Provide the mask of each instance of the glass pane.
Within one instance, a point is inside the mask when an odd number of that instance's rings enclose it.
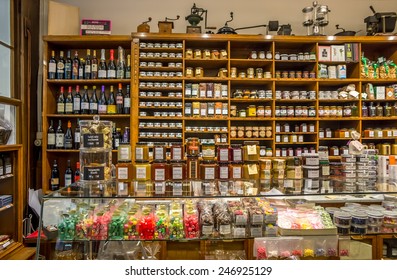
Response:
[[[12,144],[16,144],[16,110],[15,106],[0,103],[0,144],[8,144],[8,145]],[[7,132],[11,129],[12,130],[7,142],[8,143],[5,143]]]
[[[12,0],[0,0],[0,40],[9,45],[11,45],[10,30],[10,17],[11,13],[10,8],[10,1]]]
[[[11,50],[8,48],[1,45],[0,46],[0,96],[9,97],[11,97],[11,89],[10,91],[11,83],[11,76],[10,78],[11,67],[10,62],[11,64]]]

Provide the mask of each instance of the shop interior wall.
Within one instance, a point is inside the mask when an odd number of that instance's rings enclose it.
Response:
[[[194,2],[198,7],[208,10],[208,26],[214,26],[218,29],[224,26],[225,22],[230,19],[230,12],[234,12],[234,20],[228,26],[235,28],[265,24],[270,20],[278,20],[280,24],[291,24],[293,33],[297,35],[306,35],[306,30],[302,25],[303,20],[302,7],[311,6],[313,1],[307,0],[246,0],[242,1],[218,0],[169,0],[165,1],[157,0],[80,0],[55,0],[59,2],[69,4],[80,7],[80,18],[103,19],[112,20],[113,34],[128,34],[136,31],[137,26],[149,17],[153,19],[150,24],[151,32],[158,32],[157,22],[165,20],[165,17],[174,18],[180,14],[180,19],[174,23],[174,33],[185,33],[188,22],[184,19],[189,14]],[[327,5],[331,11],[329,15],[329,24],[326,28],[326,35],[332,35],[336,33],[335,25],[338,24],[347,30],[362,31],[357,35],[365,35],[365,27],[364,18],[373,14],[369,7],[371,4],[377,12],[397,12],[397,0],[318,0],[318,4]],[[239,34],[265,34],[265,28],[258,28],[238,31]],[[204,26],[203,22],[199,24]]]

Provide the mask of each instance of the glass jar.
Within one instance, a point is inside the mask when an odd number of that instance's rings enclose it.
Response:
[[[183,160],[184,158],[184,149],[182,143],[171,143],[170,151],[170,160],[172,161],[176,161]]]
[[[229,146],[227,145],[218,145],[217,150],[217,158],[218,162],[223,162],[223,163],[231,161],[230,160],[230,153]]]
[[[234,180],[241,179],[242,179],[243,175],[242,177],[243,171],[243,167],[242,163],[231,162],[233,163],[229,164],[229,178]]]
[[[217,173],[218,166],[215,161],[202,161],[200,164],[200,179],[203,180],[213,180],[218,179],[217,177],[218,171]]]
[[[148,162],[142,162],[138,163],[137,161],[134,166],[133,178],[138,181],[147,181],[151,179],[151,164]]]
[[[153,162],[151,166],[151,180],[154,181],[164,181],[169,180],[169,165],[165,162]]]
[[[195,137],[192,137],[187,139],[186,150],[187,155],[190,156],[198,156],[199,154],[199,145],[200,147],[199,139]]]
[[[202,156],[203,160],[214,160],[215,158],[215,143],[202,143]]]
[[[241,144],[234,144],[232,145],[231,146],[230,153],[231,161],[234,162],[242,162],[243,158],[243,149]]]
[[[260,149],[259,142],[257,141],[245,141],[244,143],[243,150],[244,148],[243,157],[244,161],[258,161],[259,159]]]
[[[169,175],[170,180],[174,181],[177,180],[185,180],[186,178],[186,162],[184,161],[176,161],[170,163],[170,177]]]
[[[161,162],[166,161],[166,147],[165,143],[154,143],[153,152],[153,161],[157,162]]]

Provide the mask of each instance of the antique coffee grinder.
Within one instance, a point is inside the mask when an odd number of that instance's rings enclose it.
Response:
[[[216,27],[208,27],[207,24],[207,15],[208,11],[203,9],[204,8],[198,8],[194,2],[192,9],[191,7],[191,14],[185,17],[185,21],[186,19],[190,24],[190,26],[187,26],[186,33],[202,33],[201,26],[197,25],[204,19],[205,25],[205,29],[207,30],[216,29]],[[203,17],[204,14],[204,18]]]
[[[166,21],[159,21],[158,24],[159,29],[159,33],[165,33],[169,34],[172,33],[172,29],[174,28],[174,21],[178,20],[180,17],[178,14],[175,19],[171,19],[166,17],[165,20]]]

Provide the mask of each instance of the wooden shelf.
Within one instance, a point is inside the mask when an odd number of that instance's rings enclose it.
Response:
[[[139,109],[143,109],[156,110],[165,110],[169,109],[176,110],[180,110],[184,109],[182,107],[172,106],[173,107],[169,106],[149,106],[151,107],[145,106],[138,106]]]
[[[281,142],[275,142],[275,145],[314,145],[318,143],[316,142],[294,142],[296,143],[288,142],[287,143]]]
[[[394,116],[390,117],[362,117],[362,120],[365,121],[370,121],[385,120],[397,120],[397,116]]]
[[[131,82],[130,79],[79,79],[75,80],[65,79],[47,79],[47,83],[49,84],[66,85],[79,85],[94,84],[98,84],[102,85],[102,84],[106,85],[122,83],[123,84],[128,84]]]
[[[221,102],[219,101],[225,102],[226,100],[226,104],[229,99],[227,98],[221,97],[223,98],[208,98],[192,97],[185,97],[185,102],[190,102],[190,101],[194,102],[195,101],[209,101],[216,102],[214,101]]]
[[[273,99],[257,98],[231,98],[230,101],[232,103],[265,103],[265,102],[269,103],[273,101]]]
[[[158,48],[150,48],[144,47],[146,48],[140,48],[140,51],[143,52],[148,52],[159,53],[166,52],[177,53],[181,53],[183,52],[183,48],[162,48],[164,47]]]
[[[245,137],[247,138],[242,137],[244,138],[230,138],[231,141],[271,141],[275,139],[272,138],[251,138]]]
[[[361,119],[358,117],[334,117],[330,118],[332,117],[326,118],[327,117],[322,117],[317,119],[320,121],[357,121]]]
[[[10,209],[14,207],[14,204],[12,203],[10,204],[9,204],[0,208],[0,212]]]
[[[92,114],[47,114],[46,116],[49,118],[92,118],[96,115]],[[131,117],[130,116],[129,114],[97,114],[99,115],[101,119],[108,118],[123,118],[127,119]]]
[[[81,150],[75,149],[46,149],[47,153],[79,153],[80,151]],[[116,150],[112,150],[113,153],[119,152]]]
[[[306,103],[304,104],[311,103],[315,103],[318,101],[314,99],[275,99],[276,103]]]
[[[179,72],[183,71],[183,68],[179,67],[170,67],[166,66],[158,67],[144,66],[140,66],[139,69],[144,71],[148,71],[157,72],[157,71],[162,72],[168,72],[170,71]]]
[[[320,138],[317,140],[322,141],[349,141],[351,140],[350,136],[349,138]]]
[[[275,134],[280,135],[315,135],[318,133],[316,132],[275,132]]]
[[[182,101],[183,98],[181,97],[176,97],[160,96],[139,96],[139,100],[162,100],[166,101],[164,100],[175,101]]]
[[[360,100],[358,99],[318,99],[319,103],[353,103],[360,102]]]

